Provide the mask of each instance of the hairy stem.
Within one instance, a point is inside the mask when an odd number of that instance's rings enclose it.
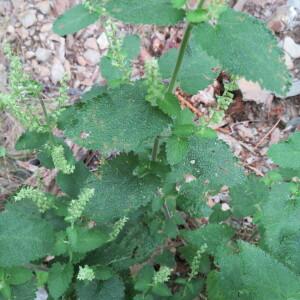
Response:
[[[185,52],[188,45],[188,43],[191,33],[193,25],[192,24],[188,24],[182,41],[177,59],[175,68],[173,72],[172,76],[167,92],[172,94],[175,87],[176,81],[180,68],[181,67]]]

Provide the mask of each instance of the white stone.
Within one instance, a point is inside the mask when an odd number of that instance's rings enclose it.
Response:
[[[41,2],[37,4],[36,3],[36,8],[41,12],[46,15],[47,14],[50,12],[50,2],[48,1],[43,1]]]
[[[94,38],[89,38],[85,41],[84,46],[87,50],[88,49],[98,50],[97,40]]]
[[[285,58],[285,63],[289,70],[292,70],[294,68],[294,64],[292,59],[288,53],[286,52],[285,51],[284,60]]]
[[[30,59],[34,57],[35,57],[35,53],[32,51],[27,51],[25,55],[26,59]]]
[[[296,44],[294,40],[291,37],[287,36],[284,40],[283,48],[293,59],[300,58],[300,44]]]
[[[42,62],[46,62],[49,58],[51,55],[51,51],[47,49],[43,48],[38,48],[36,51],[36,57],[38,61]]]
[[[109,48],[109,42],[105,32],[103,32],[99,37],[97,40],[97,42],[99,46],[99,47],[101,50],[105,50]]]
[[[20,21],[25,28],[28,28],[35,24],[37,21],[36,14],[34,10],[29,10],[20,15],[19,18]]]
[[[52,66],[51,71],[51,79],[54,84],[55,84],[63,79],[65,72],[64,67],[61,62],[57,60],[57,62],[56,60]]]
[[[85,51],[83,55],[84,57],[90,65],[94,65],[98,64],[100,59],[100,55],[99,52],[91,49],[87,49],[89,50]]]
[[[295,79],[293,82],[289,92],[288,91],[287,97],[293,97],[299,95],[300,95],[300,80]]]

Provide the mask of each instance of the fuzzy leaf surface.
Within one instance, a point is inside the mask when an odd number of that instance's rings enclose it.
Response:
[[[111,90],[109,94],[106,94],[97,98],[70,108],[63,114],[60,123],[65,132],[66,136],[73,140],[77,144],[89,149],[100,150],[102,154],[108,155],[114,152],[124,151],[126,152],[143,150],[146,142],[153,143],[154,139],[164,128],[168,126],[169,118],[157,109],[150,106],[145,99],[146,91],[142,82],[138,82],[133,85],[124,85],[117,89]]]
[[[234,231],[229,227],[225,225],[215,224],[209,224],[193,231],[188,230],[182,231],[183,238],[190,244],[198,248],[201,248],[205,243],[207,246],[207,251],[211,254],[215,254],[219,246],[223,246],[234,236]]]
[[[51,296],[55,299],[57,299],[61,297],[65,292],[68,288],[71,282],[73,274],[73,266],[70,264],[64,264],[56,263],[52,265],[52,266],[49,273],[48,284],[49,291]]]
[[[95,189],[95,195],[88,203],[84,214],[91,219],[101,223],[109,222],[126,215],[131,211],[138,209],[138,208],[147,204],[156,197],[156,193],[159,186],[159,182],[158,179],[152,176],[145,176],[144,178],[140,179],[132,175],[133,171],[138,164],[137,158],[131,154],[129,155],[123,154],[106,163],[101,169],[101,174],[99,179],[93,176],[87,181],[87,186]]]
[[[137,24],[144,24],[167,25],[171,25],[177,23],[184,18],[184,14],[182,10],[178,10],[173,8],[170,0],[147,0],[143,1],[137,0],[111,0],[106,4],[106,8],[110,15],[126,23]]]
[[[296,275],[283,265],[264,251],[253,245],[242,242],[240,245],[240,253],[235,255],[222,255],[218,261],[221,271],[219,272],[214,271],[209,274],[208,281],[208,298],[211,300],[226,300],[230,299],[234,300],[238,299],[249,300],[257,299],[264,300],[300,299],[300,277]]]
[[[252,216],[257,212],[258,208],[258,204],[267,198],[268,198],[268,189],[266,185],[255,177],[250,176],[244,183],[235,186],[230,189],[231,200],[230,203],[234,215],[238,217]]]
[[[7,267],[22,265],[41,258],[49,254],[53,248],[54,242],[54,234],[52,226],[47,222],[41,218],[40,214],[34,204],[33,204],[25,200],[18,203],[12,204],[8,204],[5,211],[1,212],[0,217],[0,266]]]
[[[214,79],[219,75],[214,70],[219,68],[219,63],[215,58],[211,57],[197,45],[193,37],[192,38],[189,47],[184,56],[183,62],[177,78],[181,88],[185,91],[192,94],[196,94],[200,90],[205,88],[214,81]],[[179,50],[177,49],[171,49],[162,56],[159,60],[159,65],[161,74],[163,78],[167,79],[171,78],[172,74],[174,70]]]
[[[231,187],[244,181],[245,177],[242,170],[238,165],[236,160],[226,144],[214,138],[205,138],[197,136],[193,136],[189,138],[189,145],[187,153],[182,161],[173,167],[171,176],[177,183],[181,184],[181,193],[194,202],[201,206],[202,198],[203,193],[209,190],[216,191],[224,185]],[[186,182],[186,176],[193,176],[193,180]],[[201,200],[199,202],[199,196]]]
[[[99,13],[94,12],[90,12],[87,8],[86,9],[82,3],[73,7],[57,18],[53,25],[53,31],[57,34],[61,36],[66,36],[64,35],[72,34],[96,22],[100,17]]]
[[[263,243],[270,252],[279,260],[296,272],[300,275],[300,258],[299,254],[300,240],[300,221],[299,217],[300,211],[300,206],[299,199],[293,200],[290,194],[290,184],[285,183],[274,185],[267,200],[262,206],[261,211],[257,218],[259,224],[263,226],[264,230],[263,237]]]
[[[300,169],[300,132],[297,132],[291,136],[287,141],[276,144],[271,146],[268,152],[268,156],[272,159],[274,163],[278,164],[280,167],[290,169]]]
[[[259,82],[262,87],[279,95],[284,95],[288,90],[291,81],[289,72],[283,60],[283,54],[277,45],[277,40],[261,21],[243,13],[235,11],[231,9],[227,9],[221,15],[216,26],[212,26],[207,23],[200,24],[195,29],[195,37],[198,43],[205,51],[219,60],[223,68],[236,75],[242,76],[254,82]]]
[[[83,282],[78,282],[76,287],[78,299],[83,300],[100,300],[104,299],[115,300],[124,300],[124,288],[125,290],[124,284],[119,277],[116,276],[102,283],[99,283],[95,281],[87,284]]]

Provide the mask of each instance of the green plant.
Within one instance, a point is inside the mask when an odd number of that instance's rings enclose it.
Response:
[[[44,102],[40,100],[43,118],[35,111],[30,122],[26,119],[29,102],[27,98],[39,99],[38,85],[32,83],[21,71],[17,58],[8,52],[11,63],[10,94],[0,95],[1,106],[15,115],[27,129],[17,142],[16,148],[20,150],[35,150],[42,165],[58,171],[56,181],[62,192],[58,197],[44,192],[40,188],[23,188],[9,200],[0,216],[0,299],[34,299],[37,287],[46,286],[51,299],[128,299],[141,300],[170,299],[191,300],[197,298],[214,300],[243,299],[300,299],[300,220],[299,153],[300,136],[297,132],[286,142],[271,147],[269,155],[280,167],[261,180],[255,177],[247,177],[228,148],[204,122],[198,126],[189,110],[182,110],[173,92],[178,86],[190,94],[212,83],[223,68],[234,76],[243,76],[278,94],[285,94],[290,82],[290,76],[282,61],[282,54],[275,39],[262,23],[247,15],[234,11],[219,1],[198,1],[196,6],[185,0],[115,0],[111,1],[88,1],[73,8],[54,22],[54,32],[63,35],[70,34],[96,21],[102,13],[127,23],[140,24],[174,25],[186,17],[188,21],[180,49],[171,49],[158,60],[146,63],[146,79],[131,82],[130,75],[131,60],[139,53],[139,38],[133,35],[120,41],[111,25],[111,50],[101,65],[108,82],[106,87],[94,87],[82,97],[78,104],[63,108],[66,88],[62,88],[57,111],[49,112]],[[77,144],[92,150],[99,150],[103,158],[98,170],[92,172],[82,162],[76,161],[64,140],[52,134],[55,127],[62,129],[67,137]],[[245,242],[236,234],[233,219],[252,216],[255,227],[251,236]],[[217,194],[224,185],[230,189],[230,211],[223,211],[218,204],[211,208],[207,204],[207,196]],[[232,93],[235,88],[234,82],[225,86],[225,92],[218,100],[217,112],[225,111],[232,100]],[[198,218],[206,218],[206,225],[199,226]],[[169,86],[164,85],[162,79],[170,79]],[[292,158],[285,156],[289,152]]]

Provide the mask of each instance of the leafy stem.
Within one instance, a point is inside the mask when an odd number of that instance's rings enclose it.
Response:
[[[186,29],[182,42],[180,47],[179,52],[177,59],[175,68],[173,72],[171,80],[169,84],[167,92],[172,94],[175,87],[177,77],[181,66],[183,61],[184,55],[186,50],[193,26],[191,23],[189,23]]]
[[[152,151],[152,161],[156,161],[158,153],[159,147],[159,141],[160,137],[158,135],[155,139]]]

